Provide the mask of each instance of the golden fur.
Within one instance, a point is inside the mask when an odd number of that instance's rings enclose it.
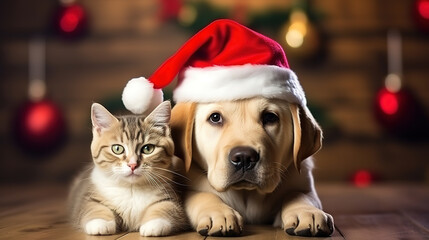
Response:
[[[311,156],[321,148],[322,131],[307,108],[279,100],[257,97],[250,99],[210,103],[179,103],[173,108],[171,122],[172,132],[176,147],[176,154],[184,160],[190,181],[190,188],[185,197],[185,210],[194,229],[203,235],[226,236],[241,234],[244,222],[255,224],[270,223],[282,227],[288,234],[308,236],[325,236],[333,233],[333,218],[321,210],[321,204],[313,185],[312,170],[313,164]],[[239,167],[230,155],[238,148],[251,149],[255,156],[252,163],[244,162],[246,168]]]

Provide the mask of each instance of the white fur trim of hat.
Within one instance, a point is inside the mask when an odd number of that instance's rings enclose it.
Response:
[[[281,99],[297,104],[306,105],[306,100],[305,95],[296,75],[292,70],[272,65],[258,65],[246,64],[235,66],[220,66],[201,68],[189,68],[185,70],[183,79],[175,89],[173,94],[175,102],[211,102],[244,99],[259,96]]]

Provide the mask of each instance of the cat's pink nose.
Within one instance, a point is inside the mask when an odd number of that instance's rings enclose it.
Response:
[[[129,163],[127,164],[131,169],[133,172],[137,166],[137,164],[135,163]]]

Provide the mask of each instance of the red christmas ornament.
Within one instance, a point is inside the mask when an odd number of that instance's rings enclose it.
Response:
[[[419,128],[421,124],[421,110],[417,101],[411,91],[403,87],[395,92],[391,91],[385,87],[379,90],[376,96],[375,107],[375,114],[377,119],[387,132],[400,136],[408,136],[418,134]]]
[[[414,3],[413,13],[414,19],[418,28],[424,31],[429,31],[429,0],[416,0]]]
[[[85,10],[82,6],[72,1],[65,2],[59,6],[54,18],[55,30],[62,36],[68,38],[75,38],[84,35],[87,31],[88,26],[87,21],[87,14]]]
[[[65,121],[59,108],[51,101],[45,98],[46,87],[45,80],[45,40],[41,37],[35,37],[29,43],[29,100],[20,107],[16,113],[13,120],[13,129],[15,138],[19,144],[23,148],[26,153],[46,153],[51,152],[57,148],[64,140],[66,134]]]
[[[362,187],[367,187],[372,184],[372,183],[374,179],[373,175],[367,170],[358,170],[353,174],[352,179],[353,184],[357,187],[364,188]]]
[[[40,101],[29,101],[23,104],[18,110],[14,120],[14,130],[16,139],[21,146],[25,149],[33,153],[45,153],[50,152],[60,145],[65,138],[65,122],[62,114],[59,108],[51,101],[45,99]]]
[[[166,21],[171,19],[175,19],[178,17],[179,13],[181,10],[183,5],[182,0],[161,0],[161,5],[159,14],[161,21]]]
[[[398,94],[390,91],[388,89],[384,88],[379,91],[377,99],[380,109],[385,115],[393,115],[397,113],[399,108],[399,103]]]
[[[390,31],[387,38],[388,68],[389,73],[386,77],[384,87],[377,92],[375,99],[375,117],[381,125],[388,133],[401,137],[416,137],[423,136],[428,129],[425,123],[426,117],[422,107],[410,90],[403,86],[402,79],[402,56],[401,37],[398,31]]]

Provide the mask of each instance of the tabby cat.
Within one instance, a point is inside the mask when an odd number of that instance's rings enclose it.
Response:
[[[83,229],[88,235],[105,235],[112,234],[122,231],[139,231],[142,236],[163,236],[172,234],[187,227],[187,221],[175,188],[178,183],[175,178],[181,175],[175,171],[181,167],[182,161],[174,156],[174,145],[170,133],[169,123],[171,111],[171,103],[167,101],[162,103],[146,117],[134,115],[115,117],[100,104],[94,103],[91,109],[91,117],[93,128],[93,139],[91,145],[91,151],[93,163],[89,169],[81,173],[75,180],[70,190],[69,201],[71,218],[76,226]]]

